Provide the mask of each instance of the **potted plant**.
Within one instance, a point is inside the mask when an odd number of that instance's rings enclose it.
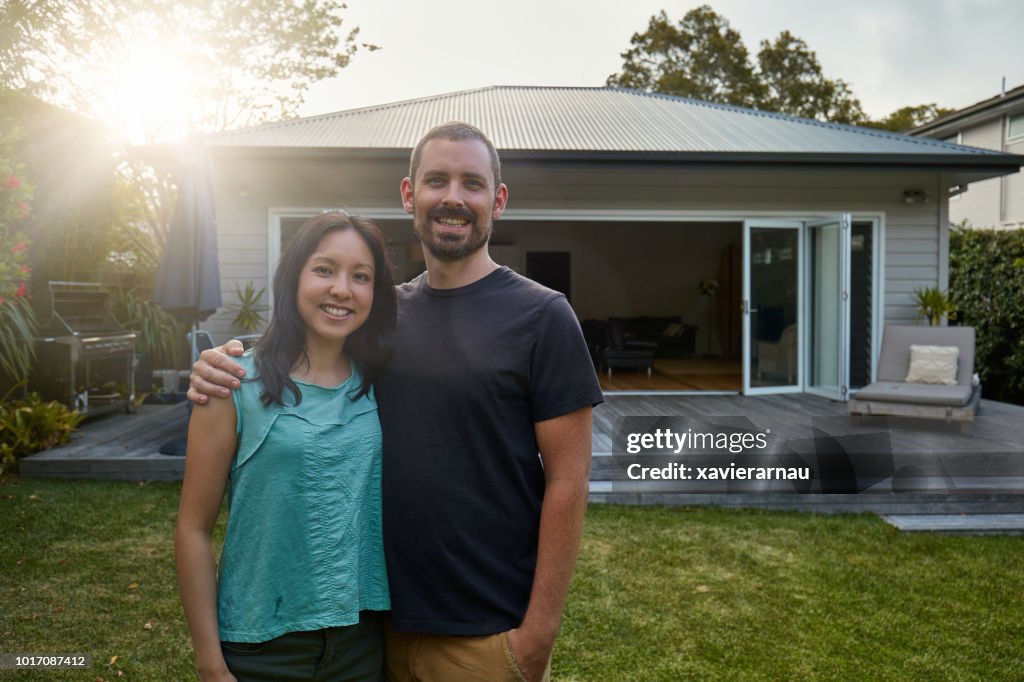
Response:
[[[928,321],[930,326],[939,326],[943,319],[953,319],[955,311],[947,293],[936,287],[927,287],[925,288],[918,288],[914,290],[915,303],[918,313],[918,322],[925,317]]]
[[[250,280],[243,290],[237,282],[235,293],[238,303],[228,304],[227,309],[235,314],[232,324],[236,330],[249,334],[257,332],[265,321],[263,315],[269,308],[261,302],[265,292],[265,286],[256,291],[254,283]]]
[[[178,367],[183,356],[186,329],[176,318],[151,300],[141,288],[116,289],[112,297],[112,307],[115,318],[128,329],[136,332],[135,379],[135,391],[137,395],[147,395],[156,390],[154,386],[154,375],[158,367]],[[158,370],[162,373],[173,370]]]

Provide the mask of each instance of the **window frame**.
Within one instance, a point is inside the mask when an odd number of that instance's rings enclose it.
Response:
[[[1006,140],[1008,143],[1013,142],[1024,141],[1024,110],[1015,114],[1007,114],[1006,119]],[[1018,130],[1016,134],[1012,133],[1014,126],[1013,121],[1018,120],[1017,126]]]

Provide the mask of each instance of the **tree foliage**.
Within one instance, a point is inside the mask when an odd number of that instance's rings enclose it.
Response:
[[[141,331],[170,329],[147,302],[169,224],[176,191],[172,167],[155,168],[117,146],[129,143],[128,136],[94,126],[77,114],[111,123],[109,105],[116,111],[125,98],[116,76],[124,72],[159,82],[156,91],[178,104],[177,92],[189,92],[192,106],[175,131],[147,130],[149,142],[190,130],[207,133],[296,115],[312,84],[337,75],[358,50],[376,50],[376,46],[358,42],[358,29],[344,24],[344,3],[334,0],[231,0],[5,0],[0,3],[0,121],[10,120],[23,129],[25,172],[37,189],[37,210],[23,228],[33,244],[32,276],[37,287],[50,279],[82,279],[102,281],[118,291],[126,323]],[[147,51],[165,59],[178,82],[173,82],[138,57]],[[0,331],[19,330],[0,318]],[[144,94],[128,88],[127,96],[142,98]]]
[[[789,31],[783,31],[773,42],[762,41],[758,57],[759,70],[757,74],[763,84],[763,95],[758,103],[758,108],[809,118],[852,124],[860,123],[866,118],[859,101],[843,80],[832,80],[825,77],[821,66],[815,54],[802,39],[792,35]]]
[[[33,291],[44,291],[49,280],[91,280],[106,260],[110,247],[108,232],[114,218],[110,203],[110,195],[115,173],[113,150],[103,128],[97,123],[18,92],[0,92],[0,124],[21,131],[16,147],[18,156],[24,165],[24,177],[34,186],[36,201],[21,225],[32,242],[31,257]]]
[[[905,132],[953,111],[953,109],[940,107],[933,103],[901,107],[884,118],[879,120],[864,122],[867,126],[894,132]]]
[[[759,84],[754,77],[747,50],[737,32],[731,28],[727,20],[716,13],[708,6],[701,6],[687,13],[678,24],[672,24],[664,10],[651,18],[646,32],[632,36],[632,48],[622,54],[624,61],[622,71],[608,78],[607,84],[744,106],[754,106],[760,99]]]
[[[623,64],[619,72],[608,77],[606,84],[760,109],[820,120],[859,125],[869,125],[890,130],[903,130],[923,122],[945,111],[932,104],[903,108],[878,122],[872,123],[848,83],[840,79],[827,78],[816,55],[803,40],[784,30],[772,41],[762,41],[754,62],[738,32],[732,29],[728,21],[709,6],[703,5],[686,13],[681,20],[673,23],[664,11],[650,18],[646,31],[632,35],[630,49],[622,53]]]
[[[950,232],[950,281],[949,294],[959,324],[973,326],[976,331],[975,371],[980,374],[985,398],[1024,404],[1024,306],[1020,305],[1024,297],[1024,230],[957,229]]]
[[[50,101],[90,114],[90,104],[109,83],[90,76],[131,57],[124,48],[141,44],[166,46],[191,65],[191,86],[202,106],[191,123],[196,130],[213,131],[295,115],[312,83],[338,75],[358,49],[376,50],[376,46],[357,42],[359,29],[343,30],[344,3],[333,0],[305,0],[301,2],[278,2],[271,0],[238,0],[228,3],[209,0],[9,0],[0,6],[0,88],[28,90]]]
[[[52,95],[58,88],[69,84],[68,64],[74,57],[88,54],[95,43],[101,42],[113,34],[117,3],[94,2],[90,0],[5,0],[0,6],[0,89],[19,90],[35,95]]]

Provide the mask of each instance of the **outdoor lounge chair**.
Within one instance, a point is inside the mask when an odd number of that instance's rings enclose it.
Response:
[[[848,404],[849,412],[854,419],[868,415],[882,415],[937,419],[960,422],[964,431],[969,431],[980,401],[981,387],[973,383],[975,343],[974,327],[930,327],[893,325],[885,327],[877,372],[877,381],[858,391]],[[942,346],[954,346],[959,349],[954,385],[907,382],[911,359],[911,345]]]

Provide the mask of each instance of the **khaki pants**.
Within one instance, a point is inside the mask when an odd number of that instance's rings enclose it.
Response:
[[[398,632],[386,621],[385,628],[385,679],[389,682],[524,682],[525,679],[516,664],[505,632],[482,636],[451,636]],[[548,682],[550,678],[550,660],[542,681]]]

